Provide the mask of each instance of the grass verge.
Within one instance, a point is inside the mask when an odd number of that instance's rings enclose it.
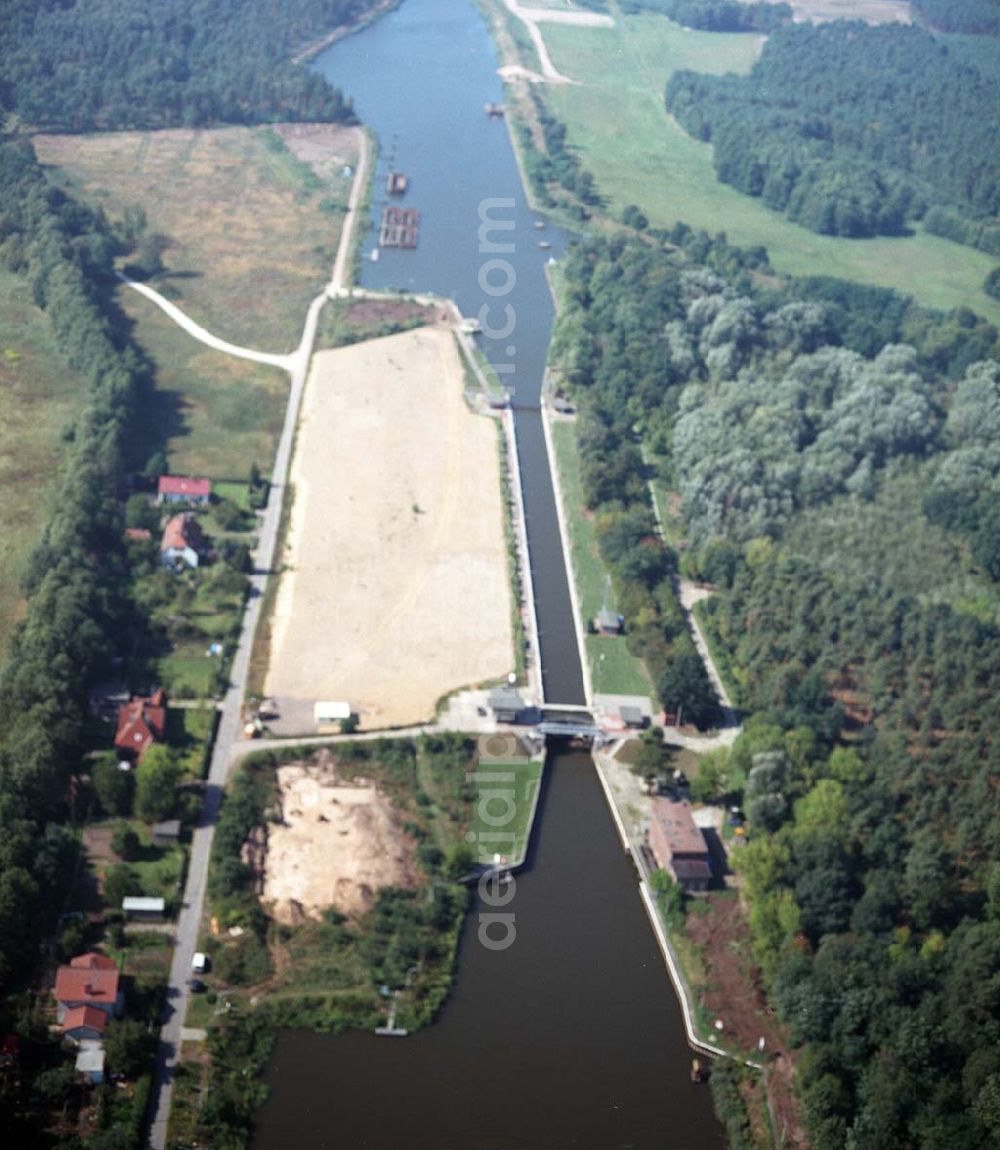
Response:
[[[4,651],[12,627],[24,608],[20,588],[25,564],[51,513],[62,433],[68,427],[84,391],[80,377],[68,369],[59,354],[45,314],[32,303],[27,281],[0,269],[0,397],[4,406],[0,429],[0,529],[6,544],[0,554],[0,652]]]
[[[584,620],[593,619],[604,605],[607,571],[599,552],[593,517],[585,507],[580,478],[574,426],[569,422],[552,420],[551,429],[570,543],[573,573]],[[652,695],[652,687],[643,663],[629,653],[624,637],[587,635],[585,641],[594,693]],[[613,610],[615,605],[612,598],[608,607]]]
[[[137,436],[131,446],[138,467],[155,451],[165,450],[172,473],[232,477],[246,475],[253,460],[268,472],[280,434],[288,390],[287,376],[281,371],[223,355],[197,342],[150,302],[124,286],[118,290],[118,298],[133,326],[132,335],[154,365],[152,387],[142,400],[145,417],[138,424],[147,429],[148,437]]]

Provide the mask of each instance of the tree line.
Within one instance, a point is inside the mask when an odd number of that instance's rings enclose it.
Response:
[[[713,145],[713,162],[719,179],[816,232],[851,237],[904,234],[911,222],[926,216],[927,227],[1000,254],[1000,149],[995,118],[997,84],[964,58],[961,50],[916,27],[838,22],[825,25],[790,25],[774,31],[748,76],[713,76],[678,70],[669,80],[665,96],[667,108],[690,134]]]
[[[622,0],[621,7],[625,14],[648,12],[660,13],[686,27],[715,32],[770,32],[792,20],[793,13],[789,4],[767,2],[742,3],[738,0]]]
[[[114,637],[123,620],[121,483],[123,434],[134,407],[138,364],[116,345],[94,284],[110,274],[113,239],[105,221],[49,185],[28,142],[9,140],[0,142],[0,196],[5,206],[0,228],[0,259],[8,270],[24,277],[37,304],[45,310],[64,358],[87,382],[86,399],[68,435],[53,513],[29,562],[26,584],[27,613],[14,632],[8,661],[0,677],[0,827],[0,985],[25,972],[36,958],[39,933],[51,928],[68,871],[76,857],[76,841],[64,826],[72,776],[84,744],[88,689],[116,647]]]
[[[680,493],[686,548],[677,561],[685,574],[716,583],[704,616],[746,720],[735,747],[702,758],[698,797],[744,804],[750,843],[733,857],[743,876],[754,950],[772,1000],[803,1053],[798,1068],[804,1118],[815,1150],[907,1150],[945,1146],[972,1150],[1000,1139],[1000,843],[993,749],[1000,734],[1000,636],[996,572],[954,509],[971,500],[988,520],[1000,503],[993,448],[1000,403],[997,331],[969,313],[934,314],[893,293],[823,279],[777,284],[761,257],[682,227],[665,236],[591,240],[565,261],[566,305],[556,329],[559,361],[579,403],[589,465],[588,491],[599,515],[627,521],[641,504],[646,476],[639,441],[663,482]],[[605,550],[620,580],[642,556],[637,546],[619,556]],[[998,535],[981,526],[983,545]]]
[[[939,31],[994,36],[1000,35],[1000,4],[995,0],[912,0],[912,7]]]
[[[67,131],[188,126],[276,121],[341,120],[352,118],[351,104],[317,72],[290,64],[291,53],[323,33],[352,22],[372,8],[375,0],[296,0],[277,9],[266,0],[182,0],[166,5],[148,5],[135,0],[108,0],[100,5],[74,0],[10,0],[0,27],[0,50],[4,59],[4,79],[0,86],[0,107],[36,128]]]

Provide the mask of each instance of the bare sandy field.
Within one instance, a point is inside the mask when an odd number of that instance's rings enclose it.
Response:
[[[898,0],[787,0],[791,4],[794,21],[819,23],[833,21],[840,19],[865,21],[870,24],[899,23],[912,23],[912,12],[909,3],[903,3]],[[745,3],[752,3],[756,0],[740,0]],[[775,3],[781,0],[770,0]]]
[[[428,327],[315,355],[307,385],[291,479],[295,491],[285,561],[275,605],[266,692],[282,705],[316,699],[347,700],[368,728],[406,725],[431,719],[437,699],[455,689],[502,676],[514,667],[511,609],[502,513],[496,424],[469,412],[463,400],[464,375],[452,333],[445,327]]]
[[[345,165],[353,167],[357,164],[359,148],[359,132],[357,128],[334,124],[313,123],[274,124],[273,130],[297,159],[307,164],[323,179],[331,181],[340,176]]]
[[[379,887],[391,885],[413,887],[416,873],[412,858],[413,844],[401,831],[398,814],[388,799],[373,785],[361,781],[339,782],[332,761],[318,765],[293,764],[281,767],[277,771],[283,823],[269,825],[262,900],[277,921],[291,925],[308,918],[319,919],[324,908],[333,907],[350,916],[361,914],[372,905]]]

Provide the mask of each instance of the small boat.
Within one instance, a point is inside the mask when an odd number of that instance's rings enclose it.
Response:
[[[536,230],[544,230],[546,226],[546,221],[539,219],[535,219],[533,225]]]
[[[403,173],[396,171],[390,171],[387,180],[386,189],[389,195],[399,196],[404,195],[408,187],[408,177]]]
[[[538,247],[541,249],[550,249],[552,246],[551,242],[545,240],[538,242]]]
[[[378,262],[380,255],[379,249],[377,248],[373,248],[370,254],[370,258],[371,262]]]

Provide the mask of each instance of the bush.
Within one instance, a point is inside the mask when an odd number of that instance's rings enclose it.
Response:
[[[106,875],[103,886],[103,896],[106,903],[114,909],[120,909],[122,901],[126,896],[137,894],[142,887],[137,874],[129,865],[122,864],[111,868]]]
[[[740,1085],[744,1071],[736,1064],[727,1060],[720,1059],[713,1063],[710,1080],[715,1112],[726,1131],[727,1141],[730,1150],[756,1150],[749,1118],[740,1093]]]
[[[116,854],[126,862],[134,861],[137,857],[141,846],[139,837],[133,828],[122,824],[116,827],[112,837],[112,848]]]
[[[108,752],[100,757],[95,763],[91,772],[92,782],[102,809],[109,815],[126,816],[131,813],[133,798],[133,779],[130,772],[120,770],[115,752]]]
[[[146,495],[138,493],[131,496],[126,503],[125,510],[125,518],[126,526],[130,528],[146,529],[154,532],[159,528],[160,516],[159,512]]]

